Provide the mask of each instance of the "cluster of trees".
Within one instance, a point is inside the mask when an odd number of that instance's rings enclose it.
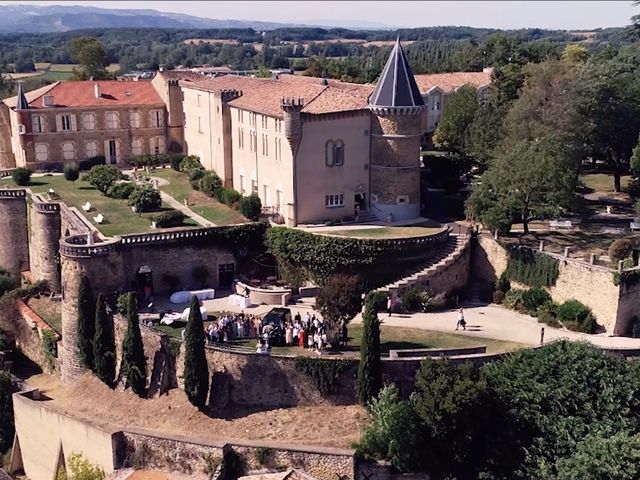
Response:
[[[77,344],[80,359],[83,366],[91,370],[103,383],[112,388],[117,382],[121,382],[139,396],[145,397],[147,389],[147,360],[139,324],[136,295],[133,291],[125,294],[124,298],[118,300],[119,308],[126,312],[127,328],[122,345],[122,357],[119,374],[116,378],[116,355],[113,324],[110,315],[110,309],[104,295],[100,293],[95,299],[88,278],[82,275],[78,289]],[[185,392],[190,402],[198,408],[204,408],[208,397],[209,387],[209,373],[205,353],[204,327],[198,299],[193,295],[191,302],[189,315],[185,331],[185,350],[184,370]]]
[[[424,360],[416,376],[416,390],[408,400],[402,400],[395,386],[385,387],[370,407],[372,421],[364,430],[358,448],[361,455],[390,460],[400,471],[429,472],[434,479],[512,479],[551,478],[561,480],[631,479],[640,477],[640,465],[637,447],[640,442],[640,362],[611,357],[595,347],[582,343],[557,342],[536,350],[523,350],[478,369],[468,364],[456,366],[446,360]]]
[[[620,176],[629,170],[630,160],[640,132],[640,83],[638,75],[640,48],[634,45],[618,49],[608,48],[591,55],[583,46],[574,44],[566,46],[560,56],[549,56],[538,62],[529,57],[512,57],[512,53],[497,54],[493,84],[480,100],[472,86],[466,86],[451,94],[447,109],[434,135],[434,144],[474,163],[484,172],[468,201],[468,213],[494,231],[508,231],[513,223],[523,223],[527,233],[529,220],[555,216],[574,207],[579,177],[587,159],[605,166],[612,174],[616,191],[621,191]],[[501,60],[507,54],[510,61]]]

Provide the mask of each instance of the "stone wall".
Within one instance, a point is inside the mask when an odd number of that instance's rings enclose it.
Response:
[[[565,259],[558,255],[553,255],[559,262],[559,275],[555,285],[548,289],[554,301],[561,303],[570,299],[576,299],[591,308],[599,324],[604,326],[608,334],[620,335],[627,333],[629,321],[633,315],[640,315],[640,307],[637,294],[640,293],[640,287],[635,287],[628,289],[616,286],[613,282],[613,273],[610,269],[573,259]],[[487,235],[479,235],[473,250],[472,272],[475,279],[488,283],[492,283],[506,270],[508,262],[508,253],[496,240]]]
[[[0,267],[6,270],[13,275],[16,279],[20,278],[21,272],[29,270],[29,256],[26,197],[26,190],[22,189],[0,190]]]
[[[213,442],[200,439],[129,429],[122,433],[121,439],[123,446],[120,450],[129,459],[135,458],[135,452],[143,449],[149,453],[146,467],[191,475],[202,474],[207,456],[222,458],[224,450],[231,449],[241,458],[247,471],[277,465],[279,470],[294,468],[299,469],[320,480],[334,480],[338,478],[354,479],[354,460],[353,451],[336,449],[295,445],[285,445],[266,442]],[[268,465],[260,465],[257,459],[258,449],[269,449]]]
[[[0,168],[15,168],[15,158],[11,143],[11,124],[9,111],[9,107],[4,102],[0,102]]]
[[[46,280],[50,289],[55,292],[60,292],[60,278],[58,269],[59,261],[58,253],[61,234],[60,203],[41,202],[37,197],[32,197],[30,212],[30,240],[29,244],[30,260],[30,270],[34,280]]]

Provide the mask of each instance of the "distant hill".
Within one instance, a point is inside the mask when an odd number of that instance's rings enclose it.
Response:
[[[34,33],[63,32],[80,29],[107,28],[152,28],[209,29],[250,28],[258,30],[273,30],[279,28],[317,26],[339,26],[349,28],[391,28],[379,23],[352,21],[339,21],[334,25],[328,20],[313,21],[313,25],[225,19],[212,19],[183,14],[164,12],[148,9],[115,9],[70,5],[62,5],[42,6],[26,4],[0,5],[0,33]]]

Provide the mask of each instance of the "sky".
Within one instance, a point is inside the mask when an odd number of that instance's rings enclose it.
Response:
[[[23,3],[42,5],[86,5],[107,8],[150,9],[221,19],[258,20],[291,23],[312,23],[319,20],[326,24],[326,20],[340,22],[374,22],[393,27],[409,27],[451,25],[459,25],[507,29],[532,27],[570,30],[622,26],[628,25],[631,15],[640,14],[640,7],[634,7],[632,1],[385,1],[173,1],[72,1],[31,1]],[[0,1],[0,5],[17,2]]]

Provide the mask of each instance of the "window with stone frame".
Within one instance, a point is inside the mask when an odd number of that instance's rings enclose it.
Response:
[[[61,130],[64,131],[71,131],[73,128],[72,115],[70,114],[61,114],[60,117],[60,122]]]
[[[32,127],[33,133],[41,133],[45,132],[45,117],[42,115],[33,115],[32,118]]]
[[[76,158],[75,146],[73,142],[64,142],[63,144],[62,142],[62,147],[63,159],[66,160],[75,160]]]
[[[264,156],[268,156],[268,137],[266,134],[262,134],[262,155]]]
[[[344,163],[344,143],[342,140],[338,140],[334,143],[333,147],[334,153],[333,158],[334,156],[334,165],[337,166],[342,166]]]
[[[334,148],[334,144],[332,140],[328,140],[325,144],[325,163],[327,167],[333,167],[335,163],[334,155],[335,153]]]
[[[107,129],[115,129],[119,128],[119,124],[118,113],[116,112],[106,112],[105,116],[106,120],[105,124]]]
[[[86,112],[82,114],[82,122],[83,130],[95,130],[96,128],[96,118],[95,113],[91,112]]]
[[[140,128],[141,126],[141,112],[138,110],[133,110],[129,112],[129,124],[130,128]]]
[[[97,141],[87,141],[85,144],[85,157],[88,158],[93,158],[98,156],[98,145]]]
[[[47,143],[37,143],[34,145],[35,155],[35,160],[39,162],[45,162],[49,160],[49,148]]]
[[[160,136],[156,136],[158,137],[151,137],[150,140],[150,146],[151,154],[153,155],[157,155],[164,154],[165,152],[165,145],[164,138]]]
[[[244,149],[244,133],[242,128],[238,128],[238,146],[240,149]]]
[[[143,149],[143,139],[138,137],[132,139],[131,148],[132,155],[137,156],[143,155],[144,154]]]
[[[325,195],[325,208],[335,208],[344,207],[344,193],[339,193],[335,194],[329,194]]]
[[[153,110],[150,112],[151,118],[151,126],[156,128],[164,126],[164,118],[163,111],[161,110]]]

